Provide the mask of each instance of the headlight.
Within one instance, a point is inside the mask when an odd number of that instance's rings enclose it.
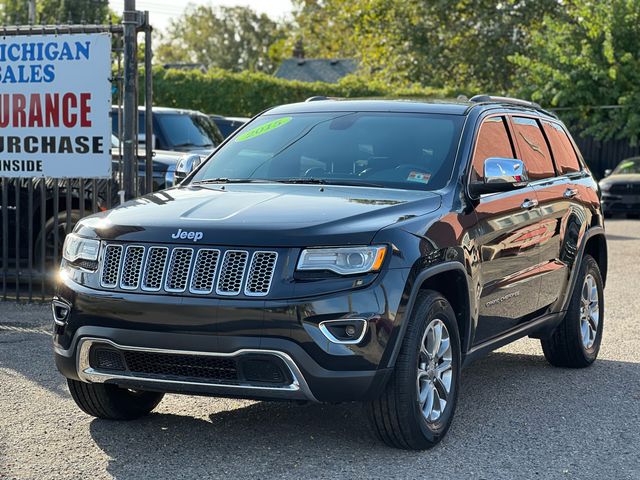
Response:
[[[65,237],[63,249],[63,258],[72,263],[79,260],[97,261],[100,247],[100,242],[97,240],[84,238],[72,233]]]
[[[376,271],[381,268],[386,252],[386,246],[363,246],[361,247],[327,248],[314,248],[303,250],[297,265],[297,270],[328,270],[342,275],[355,274],[360,274],[372,271]]]

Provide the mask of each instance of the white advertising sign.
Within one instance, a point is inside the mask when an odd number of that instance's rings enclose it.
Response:
[[[0,177],[39,177],[43,176],[61,178],[74,177],[97,178],[111,176],[110,142],[111,130],[109,113],[111,104],[111,35],[101,33],[96,34],[38,35],[0,37]]]

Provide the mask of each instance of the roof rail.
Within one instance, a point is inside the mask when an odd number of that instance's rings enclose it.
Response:
[[[313,96],[306,99],[305,102],[309,102],[320,101],[329,100],[330,98],[326,96]]]
[[[503,103],[524,106],[537,109],[542,110],[542,107],[538,104],[534,102],[529,101],[516,98],[486,95],[474,95],[470,100],[470,102],[477,103]]]
[[[539,111],[547,115],[557,119],[559,117],[554,113],[544,109],[537,103],[516,98],[508,97],[485,95],[476,95],[468,101],[475,103],[492,103],[509,104],[531,108]]]

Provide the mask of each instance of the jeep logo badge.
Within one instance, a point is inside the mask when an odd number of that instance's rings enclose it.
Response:
[[[184,231],[181,229],[177,229],[179,230],[170,237],[176,239],[186,239],[193,240],[193,242],[197,242],[203,238],[203,232],[197,231]]]

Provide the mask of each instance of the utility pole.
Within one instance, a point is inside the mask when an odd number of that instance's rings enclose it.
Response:
[[[28,7],[28,23],[32,25],[36,25],[36,0],[29,0]]]
[[[124,50],[123,107],[123,165],[124,171],[123,179],[125,194],[127,200],[134,198],[136,194],[138,168],[137,163],[137,78],[138,74],[137,61],[137,39],[138,13],[136,9],[135,0],[125,0],[122,23],[123,23]]]

